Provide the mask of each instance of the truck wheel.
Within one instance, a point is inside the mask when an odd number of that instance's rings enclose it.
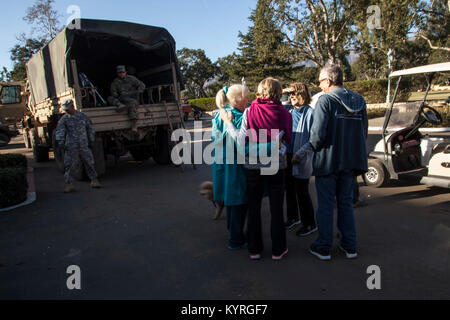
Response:
[[[139,161],[145,161],[149,159],[151,155],[150,148],[147,146],[137,146],[139,147],[134,147],[129,149],[130,152],[134,160]]]
[[[0,147],[3,147],[7,146],[10,141],[10,137],[8,135],[1,133],[0,134]]]
[[[106,171],[106,162],[103,145],[103,140],[100,138],[96,138],[94,144],[92,151],[94,158],[95,164],[95,168],[98,176],[104,175]]]
[[[157,129],[156,138],[156,144],[155,153],[153,156],[154,161],[158,164],[162,165],[166,165],[171,164],[171,156],[170,152],[171,152],[169,145],[169,136],[168,129],[165,129],[160,127]]]
[[[23,128],[23,138],[25,146],[25,148],[30,149],[32,148],[32,144],[31,143],[29,134],[26,128]]]
[[[64,159],[64,150],[58,146],[56,139],[56,135],[53,131],[52,142],[54,157],[57,166],[58,172],[59,170],[62,174],[63,173],[65,172]]]
[[[38,138],[37,133],[35,128],[34,128],[30,130],[31,134],[31,140],[33,152],[33,157],[36,162],[45,162],[49,160],[49,149],[47,146],[41,145],[38,144]]]
[[[365,174],[363,176],[364,181],[368,187],[369,186],[376,187],[376,188],[381,187],[387,184],[390,179],[389,173],[388,173],[383,164],[379,159],[371,159],[368,163],[368,172]]]

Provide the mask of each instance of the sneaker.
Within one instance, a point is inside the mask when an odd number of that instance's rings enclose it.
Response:
[[[300,223],[301,222],[297,219],[291,219],[286,222],[285,223],[285,227],[286,229],[290,229],[294,227],[295,225],[299,225]]]
[[[303,226],[303,227],[299,229],[296,233],[296,235],[301,237],[310,235],[311,234],[317,231],[319,229],[315,226]]]
[[[99,181],[97,180],[99,179],[93,179],[91,182],[91,187],[94,188],[101,188],[101,185]]]
[[[259,260],[261,259],[261,255],[259,254],[250,254],[249,257],[251,260]]]
[[[288,249],[286,249],[282,254],[278,256],[272,255],[272,260],[278,261],[282,259],[284,255],[285,256],[288,252]]]
[[[344,252],[345,253],[347,258],[350,259],[354,259],[358,257],[356,249],[346,249],[341,246],[339,246],[340,250]]]
[[[323,248],[316,248],[318,247],[314,244],[312,244],[309,250],[311,254],[312,254],[322,260],[326,261],[331,260],[331,257],[330,250]]]

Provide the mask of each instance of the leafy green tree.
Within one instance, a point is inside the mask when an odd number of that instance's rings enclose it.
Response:
[[[342,64],[341,58],[348,54],[348,45],[354,33],[352,26],[353,17],[358,9],[357,0],[335,0],[331,1],[321,0],[269,0],[273,5],[277,16],[282,25],[283,34],[295,51],[300,61],[312,61],[319,67],[323,66],[327,63],[333,63]]]
[[[26,64],[31,57],[45,45],[46,41],[44,40],[26,39],[23,44],[18,44],[10,50],[11,55],[10,57],[14,64],[13,68],[9,74],[9,79],[16,81],[24,80],[27,76],[26,71]]]
[[[192,49],[184,48],[177,51],[181,71],[187,91],[187,96],[199,98],[207,97],[208,95],[206,88],[210,82],[212,82],[217,72],[217,68],[206,55],[204,50],[200,49]]]
[[[431,50],[429,59],[429,63],[433,63],[446,62],[450,60],[450,40],[449,36],[450,32],[450,9],[448,1],[434,1],[427,2],[420,12],[420,16],[419,29],[416,35],[425,41]]]
[[[271,76],[277,78],[282,81],[286,79],[291,79],[294,61],[291,48],[285,39],[271,3],[266,0],[258,0],[256,7],[252,12],[249,19],[252,23],[246,34],[239,32],[238,55],[233,56],[234,68],[229,68],[231,74],[230,79],[236,80],[245,77],[247,85],[251,88],[255,88],[258,83],[264,78]]]
[[[3,67],[1,71],[0,72],[0,82],[5,82],[10,81],[10,74],[7,69],[6,67]]]

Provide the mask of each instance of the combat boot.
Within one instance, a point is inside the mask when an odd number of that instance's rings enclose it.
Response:
[[[74,191],[75,190],[73,184],[71,183],[66,183],[64,189],[64,193],[69,193]]]
[[[101,188],[101,185],[98,179],[92,179],[91,182],[91,187],[94,188]]]

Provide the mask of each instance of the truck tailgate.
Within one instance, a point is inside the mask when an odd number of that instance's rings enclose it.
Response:
[[[116,130],[131,129],[131,124],[126,111],[118,113],[115,107],[99,107],[97,108],[83,108],[81,111],[88,115],[92,122],[95,131],[100,132]],[[137,105],[138,116],[137,127],[146,127],[160,125],[168,125],[169,123],[167,118],[166,109],[167,107],[169,118],[173,124],[181,122],[178,105],[174,103],[164,105],[162,104]]]

